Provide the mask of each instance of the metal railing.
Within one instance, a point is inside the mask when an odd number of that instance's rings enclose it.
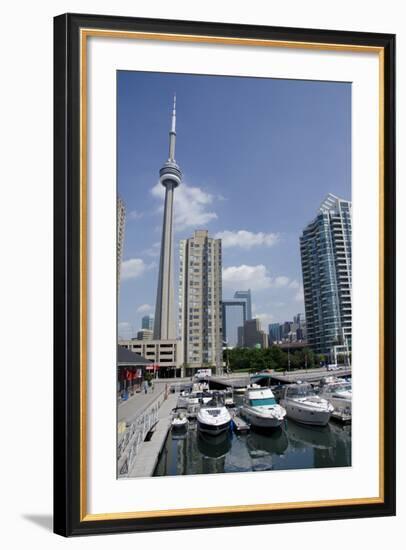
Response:
[[[128,425],[123,435],[118,443],[117,456],[117,469],[118,477],[126,477],[133,467],[137,455],[143,442],[148,434],[158,421],[158,413],[163,400],[160,398],[155,401],[135,420]]]

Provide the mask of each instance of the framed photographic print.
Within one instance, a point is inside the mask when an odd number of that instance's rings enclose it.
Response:
[[[165,529],[194,528],[393,515],[395,510],[395,41],[394,35],[67,14],[55,17],[55,191],[54,502],[55,532],[65,536]]]

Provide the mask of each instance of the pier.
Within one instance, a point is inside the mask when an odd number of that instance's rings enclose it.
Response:
[[[177,396],[173,394],[169,394],[167,398],[163,403],[158,412],[158,418],[157,422],[147,436],[143,443],[132,468],[128,473],[128,477],[149,477],[153,475],[160,454],[165,442],[171,422],[171,415],[172,409],[176,406]]]
[[[231,375],[227,376],[211,376],[207,378],[207,382],[208,382],[211,389],[224,389],[228,388],[233,390],[238,389],[244,388],[250,384],[250,377],[248,374],[243,376],[235,376]]]
[[[207,381],[212,389],[223,389],[228,388],[234,390],[243,388],[250,384],[256,383],[260,385],[285,384],[297,383],[298,381],[315,383],[327,376],[344,377],[350,377],[352,373],[351,367],[340,367],[335,370],[329,370],[326,368],[300,369],[293,371],[286,371],[282,372],[272,371],[256,373],[251,375],[247,374],[242,376],[233,375],[223,376],[214,376],[208,377]]]
[[[250,429],[250,425],[237,414],[234,414],[232,418],[234,425],[233,424],[234,431],[235,431],[239,433],[244,433],[249,431]]]
[[[270,377],[272,383],[277,383],[286,384],[297,383],[298,381],[315,383],[328,376],[341,377],[350,377],[352,373],[351,367],[341,367],[336,370],[328,370],[327,368],[307,369],[302,369],[290,372],[286,371],[282,373],[278,372],[273,372],[268,375],[262,375],[260,373],[251,377],[251,382],[258,382],[266,376]]]
[[[152,475],[169,430],[172,410],[176,405],[178,396],[169,392],[169,383],[156,381],[154,390],[149,389],[148,394],[142,393],[136,394],[127,401],[120,403],[118,407],[118,462],[117,467],[118,477],[146,477]]]

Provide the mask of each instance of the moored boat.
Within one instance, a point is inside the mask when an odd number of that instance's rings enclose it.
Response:
[[[334,408],[327,400],[315,394],[313,387],[307,383],[288,384],[284,389],[280,403],[286,410],[287,417],[300,423],[321,426],[325,426],[329,421]]]
[[[186,412],[186,410],[176,410],[172,418],[171,425],[171,426],[173,430],[183,430],[187,429],[188,425],[188,420]]]
[[[207,404],[202,404],[197,416],[197,427],[200,432],[206,433],[212,435],[216,435],[225,431],[229,430],[231,422],[231,416],[221,399],[219,395],[214,395],[212,399]]]
[[[329,376],[321,380],[318,395],[323,398],[329,401],[336,411],[346,412],[347,414],[351,414],[352,408],[352,389],[351,382],[335,377]]]
[[[259,428],[276,428],[280,427],[286,415],[286,410],[276,402],[273,392],[270,388],[247,388],[242,405],[240,409],[241,414],[243,415],[252,426]]]

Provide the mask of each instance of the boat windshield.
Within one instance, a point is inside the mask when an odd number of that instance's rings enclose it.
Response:
[[[272,398],[270,397],[268,398],[250,399],[250,405],[255,407],[256,406],[267,406],[274,405],[277,403],[276,402],[275,398]]]
[[[346,382],[338,381],[338,382],[325,385],[324,387],[327,391],[331,393],[339,391],[351,391],[352,388],[350,383]]]
[[[212,399],[207,402],[205,406],[208,408],[221,407],[223,406],[223,403],[219,396],[214,396]]]
[[[287,393],[286,395],[290,397],[302,397],[312,395],[316,394],[315,393],[313,389],[310,385],[297,385],[299,386],[295,386],[289,387],[287,389]]]

